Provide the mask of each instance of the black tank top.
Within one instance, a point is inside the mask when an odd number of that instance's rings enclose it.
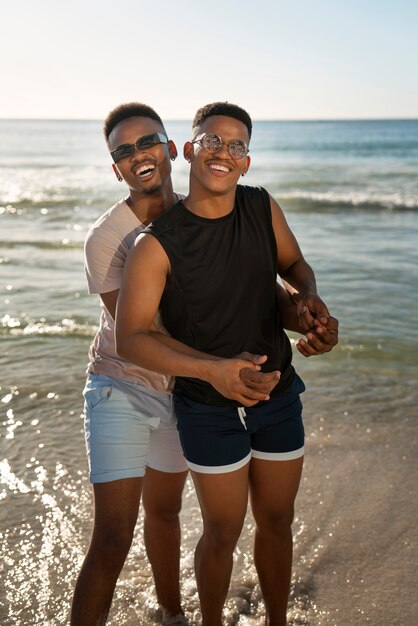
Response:
[[[275,289],[277,274],[277,248],[273,230],[269,197],[265,189],[255,187],[238,186],[233,211],[225,216],[215,219],[200,217],[190,212],[181,201],[160,217],[144,231],[157,238],[169,258],[171,269],[160,305],[163,323],[173,337],[198,350],[221,357],[232,357],[243,351],[269,356],[263,371],[281,370],[281,379],[271,395],[279,394],[292,382],[294,371],[291,363],[292,353],[289,340],[283,329],[277,302]],[[195,378],[177,377],[175,390],[196,401],[221,406],[238,405],[217,392],[210,384]]]

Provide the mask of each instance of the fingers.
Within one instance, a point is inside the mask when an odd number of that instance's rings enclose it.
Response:
[[[325,327],[327,330],[334,331],[338,332],[339,323],[337,319],[331,316],[330,316],[327,321]],[[319,327],[321,325],[321,321],[320,320],[316,320],[314,321],[315,325]]]
[[[316,332],[309,332],[306,336],[306,340],[300,339],[296,346],[299,352],[304,356],[313,356],[323,354],[331,351],[334,346],[338,343],[338,337],[335,331],[330,331],[322,327],[317,327]]]
[[[322,325],[315,319],[315,327],[314,336],[319,337],[319,341],[330,346],[330,348],[334,347],[338,342],[338,326],[339,324],[337,319],[330,317],[326,326],[320,326]]]
[[[243,352],[235,356],[234,358],[249,361],[256,364],[260,365],[266,362],[268,357],[266,356],[268,355],[255,355],[246,351]]]
[[[310,294],[303,298],[302,297],[299,306],[299,315],[300,317],[302,312],[305,315],[304,307],[307,307],[311,319],[319,319],[322,324],[327,324],[330,314],[327,306],[317,294]],[[313,323],[310,323],[310,326],[313,326]]]
[[[269,384],[275,382],[276,384],[280,377],[280,372],[276,371],[265,373],[260,371],[256,371],[248,368],[243,368],[240,372],[240,377],[243,382],[248,385],[253,384],[257,385],[260,384]]]
[[[305,331],[308,330],[314,326],[315,319],[312,315],[311,312],[307,306],[303,306],[301,313],[299,315],[299,322],[301,326],[301,328],[305,330]]]
[[[254,406],[259,403],[258,402],[245,397],[246,396],[241,396],[241,398],[237,400],[239,401],[241,406],[250,407]]]
[[[318,295],[313,301],[312,306],[309,302],[308,305],[316,315],[318,319],[324,318],[324,324],[330,316],[329,310],[326,305]]]
[[[315,356],[322,354],[326,351],[323,350],[319,350],[311,345],[307,342],[305,340],[301,339],[296,345],[296,347],[300,354],[301,354],[306,357]]]
[[[239,402],[250,402],[255,405],[257,402],[262,401],[269,400],[270,398],[269,394],[255,390],[245,386],[239,391],[238,390],[231,395],[231,398]],[[244,404],[245,406],[249,406],[248,404]]]
[[[255,402],[269,399],[269,393],[273,387],[277,384],[277,378],[274,383],[271,379],[274,377],[270,377],[270,384],[257,384],[257,382],[247,380],[250,376],[257,381],[257,377],[263,380],[263,379],[259,377],[264,375],[260,372],[253,369],[260,367],[244,361],[247,367],[241,368],[239,375],[239,379],[232,389],[232,398],[239,401],[245,397],[248,401]],[[241,375],[244,368],[246,371],[243,376]]]

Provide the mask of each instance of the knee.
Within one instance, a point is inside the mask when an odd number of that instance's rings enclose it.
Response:
[[[239,538],[242,528],[242,523],[236,523],[228,521],[221,521],[213,522],[204,522],[204,533],[203,535],[204,539],[210,543],[213,550],[221,552],[226,551],[233,551]]]
[[[156,496],[150,497],[148,495],[143,497],[143,504],[145,520],[157,523],[165,522],[166,523],[178,523],[182,504],[182,497],[181,493],[171,494],[169,498],[165,498],[161,499]]]
[[[179,523],[179,515],[181,508],[181,497],[177,500],[173,500],[169,502],[143,502],[144,514],[145,522],[154,523]]]
[[[96,555],[98,559],[103,559],[111,568],[123,565],[132,543],[134,528],[126,524],[113,524],[95,523],[90,548],[90,552]]]
[[[274,535],[279,535],[287,536],[291,530],[291,526],[294,518],[294,508],[292,505],[291,507],[282,509],[277,509],[260,513],[253,512],[256,524],[257,530],[261,531],[264,533],[270,533]]]
[[[156,470],[147,471],[142,492],[142,502],[145,516],[145,520],[155,523],[178,523],[182,504],[182,496],[184,485],[186,478],[186,473],[173,474],[157,472]]]

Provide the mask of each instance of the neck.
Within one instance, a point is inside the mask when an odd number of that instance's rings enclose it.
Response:
[[[203,188],[197,188],[191,178],[190,183],[190,190],[188,195],[183,202],[187,209],[193,213],[202,217],[211,218],[219,218],[231,213],[234,207],[235,200],[236,186],[227,191],[217,193]]]
[[[142,224],[146,225],[152,222],[164,212],[176,203],[177,199],[174,193],[171,183],[162,189],[152,194],[138,193],[131,189],[129,195],[125,200],[132,211]]]

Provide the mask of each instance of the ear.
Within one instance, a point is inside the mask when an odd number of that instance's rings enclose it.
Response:
[[[248,154],[245,158],[245,165],[241,174],[241,176],[245,176],[245,175],[248,171],[251,163],[251,159],[249,155]]]
[[[170,140],[168,144],[168,147],[170,158],[173,161],[177,158],[178,154],[176,146],[172,140]]]
[[[189,162],[190,163],[192,158],[193,152],[193,144],[189,141],[184,144],[183,153],[185,160]]]
[[[115,174],[118,181],[121,182],[123,179],[119,172],[119,171],[116,164],[114,162],[112,165],[112,168]]]

